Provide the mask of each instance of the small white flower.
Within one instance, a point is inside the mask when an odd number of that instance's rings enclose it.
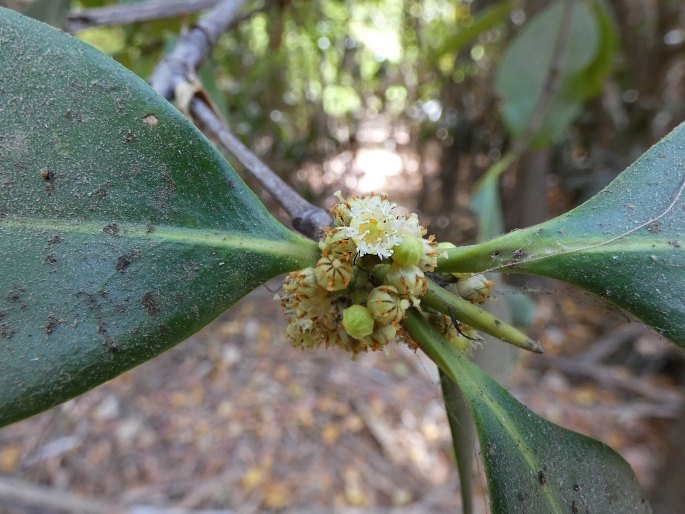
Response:
[[[373,254],[385,259],[392,256],[393,248],[399,244],[405,236],[410,235],[421,237],[423,230],[418,223],[418,218],[414,215],[406,217],[399,217],[393,212],[396,206],[380,195],[369,195],[360,197],[353,197],[348,200],[350,219],[349,226],[339,228],[340,232],[346,237],[350,238],[355,243],[358,255]]]

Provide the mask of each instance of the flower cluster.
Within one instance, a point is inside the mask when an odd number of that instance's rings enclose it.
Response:
[[[396,214],[396,205],[390,202],[385,195],[369,194],[345,199],[337,192],[339,202],[332,209],[335,226],[323,229],[325,235],[320,242],[321,256],[315,266],[291,273],[287,276],[279,298],[284,311],[289,320],[287,335],[296,347],[337,346],[354,353],[381,349],[398,335],[405,312],[411,306],[418,307],[427,287],[425,273],[434,271],[440,254],[433,236],[427,237],[415,214]],[[435,326],[439,327],[448,340],[461,348],[467,347],[470,336],[454,326],[449,317],[433,312]],[[489,288],[488,284],[477,282],[470,288],[480,291]],[[383,273],[376,273],[378,265],[383,267]]]
[[[338,194],[339,202],[332,210],[336,226],[324,229],[324,238],[320,241],[321,257],[314,267],[288,274],[280,299],[283,308],[290,321],[287,333],[294,345],[304,347],[336,345],[354,353],[380,349],[395,338],[407,308],[420,303],[419,299],[426,291],[425,272],[435,269],[439,254],[433,237],[424,239],[425,229],[420,225],[415,214],[399,215],[395,213],[396,205],[388,201],[385,195],[372,194],[352,197],[346,200]],[[389,265],[384,283],[373,285],[371,278],[374,267],[379,264]]]

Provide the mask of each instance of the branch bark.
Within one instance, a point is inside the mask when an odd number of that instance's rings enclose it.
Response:
[[[240,10],[247,2],[247,0],[224,0],[199,19],[193,28],[179,37],[177,44],[173,51],[163,58],[153,71],[148,81],[153,88],[161,95],[168,99],[173,99],[174,90],[181,82],[188,82],[188,79],[209,56],[218,39],[230,26],[237,17]]]
[[[190,113],[196,119],[221,143],[223,147],[241,163],[263,187],[273,195],[281,206],[290,216],[294,228],[304,234],[315,239],[320,235],[321,227],[328,226],[332,223],[332,217],[324,210],[311,204],[305,200],[242,143],[199,96],[195,96],[190,103]]]
[[[190,114],[202,124],[259,182],[276,200],[291,218],[293,227],[305,235],[317,240],[321,232],[321,227],[330,225],[333,219],[325,210],[308,202],[286,183],[242,143],[238,139],[204,99],[202,94],[195,94],[189,103]],[[208,57],[222,33],[229,29],[236,22],[241,7],[246,4],[246,0],[224,0],[202,17],[193,28],[181,36],[174,50],[162,59],[149,78],[149,83],[159,94],[170,100],[174,99],[174,92],[184,85],[193,87],[195,72],[201,63]]]
[[[146,2],[118,5],[81,10],[69,13],[65,21],[64,27],[67,32],[73,33],[95,27],[117,25],[175,17],[180,15],[194,13],[214,6],[221,0],[151,0]]]

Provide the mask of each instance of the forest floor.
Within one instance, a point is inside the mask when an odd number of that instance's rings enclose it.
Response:
[[[361,355],[355,360],[337,350],[304,352],[291,348],[283,336],[284,322],[271,292],[263,286],[198,334],[158,358],[55,409],[0,430],[0,514],[191,512],[252,513],[260,512],[315,513],[452,513],[459,503],[457,478],[451,461],[449,431],[433,364],[420,355],[396,344],[383,353]],[[653,486],[653,476],[662,456],[665,433],[679,407],[680,397],[671,369],[683,362],[679,352],[639,323],[627,323],[624,315],[589,297],[567,290],[567,294],[537,294],[537,315],[531,333],[543,341],[545,356],[523,355],[507,379],[510,390],[531,409],[557,423],[605,442],[625,456],[646,488]],[[481,464],[473,470],[479,477],[477,512],[488,513]]]

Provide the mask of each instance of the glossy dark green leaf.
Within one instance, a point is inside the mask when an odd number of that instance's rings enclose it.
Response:
[[[473,514],[474,488],[473,465],[475,451],[475,431],[473,419],[467,404],[461,392],[457,386],[443,371],[439,369],[441,388],[452,439],[452,446],[459,478],[460,491],[462,502],[462,514]]]
[[[627,463],[616,453],[603,443],[555,425],[536,415],[519,402],[440,336],[416,311],[407,318],[407,326],[424,351],[435,361],[445,374],[459,386],[474,417],[488,480],[492,514],[536,514],[597,513],[635,514],[652,512],[639,484]]]
[[[503,118],[510,132],[517,137],[521,136],[528,125],[548,81],[549,71],[554,64],[558,37],[563,24],[570,23],[568,39],[558,62],[560,87],[546,111],[539,129],[532,142],[533,146],[543,147],[564,132],[575,118],[588,94],[588,89],[577,87],[578,78],[588,72],[600,54],[602,37],[599,23],[591,0],[574,1],[569,22],[565,17],[564,0],[556,0],[528,23],[508,47],[498,68],[495,87],[502,100],[501,107]]]
[[[216,317],[243,295],[274,275],[310,264],[316,257],[316,244],[296,236],[271,217],[217,151],[185,118],[137,77],[93,49],[49,27],[8,10],[0,9],[0,172],[0,426],[66,400],[168,349]]]
[[[557,218],[524,230],[515,231],[480,244],[448,251],[448,257],[440,263],[441,269],[452,271],[474,271],[493,270],[538,274],[560,279],[580,286],[599,295],[624,308],[678,344],[685,347],[685,201],[685,125],[681,125],[654,146],[603,190],[579,207]]]

